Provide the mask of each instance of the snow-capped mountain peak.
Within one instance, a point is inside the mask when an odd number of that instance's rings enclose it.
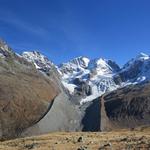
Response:
[[[102,75],[111,74],[119,70],[120,69],[118,65],[114,62],[113,61],[101,58],[97,59],[95,59],[90,61],[88,68],[91,70],[95,70],[96,71],[98,75]]]
[[[79,94],[80,95],[87,93],[88,99],[89,100],[85,99],[82,101],[89,101],[90,97],[89,98],[91,92],[93,96],[97,97],[106,92],[106,91],[110,91],[113,89],[117,88],[113,80],[113,76],[116,71],[120,69],[118,65],[114,62],[110,60],[104,59],[103,58],[95,59],[90,60],[89,58],[80,56],[70,61],[59,66],[60,73],[61,71],[62,73],[62,80],[65,87],[69,90],[71,94],[74,93],[74,92]]]
[[[91,61],[88,68],[91,70],[93,70],[97,71],[97,74],[102,75],[106,73],[110,73],[110,69],[109,65],[108,65],[106,60],[101,58],[100,59],[96,59],[92,60]]]
[[[36,68],[40,70],[49,71],[53,65],[54,64],[50,61],[48,61],[50,60],[39,52],[37,51],[31,51],[29,52],[27,51],[22,53],[22,57],[23,57],[30,62],[33,62]]]
[[[88,65],[90,61],[90,59],[86,57],[82,56],[80,56],[78,57],[73,59],[69,62],[75,64],[79,67],[84,68],[88,67]]]
[[[133,58],[126,63],[123,67],[123,70],[129,69],[130,68],[136,64],[139,63],[143,63],[141,62],[145,63],[143,62],[150,60],[150,56],[146,54],[141,52],[142,53],[140,53],[134,58]]]
[[[83,71],[88,67],[90,60],[90,59],[86,57],[81,56],[76,58],[75,58],[66,63],[61,63],[63,64],[59,65],[59,68],[62,73],[62,74],[67,75],[71,75],[78,74],[78,73]]]
[[[142,52],[138,55],[137,55],[136,59],[141,60],[146,60],[150,58],[150,56]]]
[[[39,52],[37,51],[28,51],[30,52],[27,51],[25,52],[23,52],[22,56],[26,58],[30,61],[37,60],[37,59],[43,62],[44,62],[49,60],[43,55]]]
[[[118,74],[120,77],[124,85],[132,84],[136,84],[150,79],[150,56],[146,55],[148,54],[141,53],[139,54],[134,58],[133,58],[124,65],[120,72],[118,72]]]

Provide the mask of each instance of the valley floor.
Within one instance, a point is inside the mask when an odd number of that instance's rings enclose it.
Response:
[[[37,136],[33,137],[23,138],[12,140],[1,142],[0,143],[0,150],[133,150],[150,150],[150,128],[148,127],[141,127],[132,131],[128,130],[121,130],[109,132],[93,132],[95,133],[87,132],[60,132],[52,133],[45,135]]]

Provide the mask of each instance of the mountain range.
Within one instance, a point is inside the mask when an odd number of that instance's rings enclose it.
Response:
[[[150,76],[150,56],[146,54],[141,53],[134,58],[130,60],[122,67],[121,67],[113,61],[101,58],[89,60],[89,58],[81,56],[73,59],[68,62],[56,65],[45,56],[37,51],[27,51],[20,54],[15,53],[4,41],[0,40],[0,77],[1,81],[0,86],[0,139],[6,139],[47,133],[51,131],[103,131],[121,128],[133,128],[142,125],[149,125],[150,123]]]
[[[69,92],[72,95],[78,96],[81,104],[88,101],[91,101],[105,93],[112,91],[116,89],[124,87],[128,85],[142,83],[147,81],[150,79],[149,74],[150,76],[150,56],[146,54],[142,53],[141,53],[134,58],[128,61],[122,68],[117,64],[114,61],[101,58],[95,59],[90,60],[89,58],[81,56],[73,59],[66,63],[63,63],[57,66],[52,63],[52,62],[48,60],[49,59],[38,52],[34,51],[32,52],[23,52],[22,57],[24,57],[27,61],[32,62],[33,62],[36,68],[45,72],[49,71],[51,69],[51,65],[54,65],[61,77],[61,80],[64,86]]]

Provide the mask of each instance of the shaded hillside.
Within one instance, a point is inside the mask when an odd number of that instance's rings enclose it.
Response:
[[[150,125],[150,84],[149,82],[147,83],[140,84],[136,85],[132,85],[128,86],[125,87],[109,93],[102,96],[101,99],[102,101],[104,98],[105,104],[105,108],[107,116],[108,117],[107,124],[109,124],[109,128],[113,128],[111,129],[118,128],[132,128],[136,127],[140,125]]]
[[[109,131],[114,129],[125,128],[134,128],[143,125],[150,125],[150,82],[136,85],[132,85],[124,87],[114,91],[107,94],[105,94],[98,98],[81,106],[81,109],[83,113],[84,114],[82,119],[83,131]]]
[[[81,107],[82,110],[83,108],[84,112],[85,110],[84,115],[82,119],[82,123],[83,127],[82,131],[88,131],[93,132],[100,131],[101,117],[100,105],[101,106],[99,99],[95,99],[97,100],[93,100],[93,101],[86,104]]]

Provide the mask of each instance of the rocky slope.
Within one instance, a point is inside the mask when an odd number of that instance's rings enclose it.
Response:
[[[111,129],[118,128],[133,128],[142,125],[150,125],[150,117],[149,119],[150,113],[150,82],[146,83],[142,83],[140,84],[127,86],[123,88],[117,90],[104,95],[101,97],[101,101],[104,101],[104,105],[107,117],[107,125],[109,124]]]

